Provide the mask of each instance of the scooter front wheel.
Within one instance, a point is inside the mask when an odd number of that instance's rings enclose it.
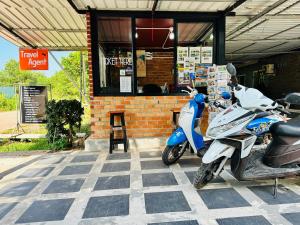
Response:
[[[172,146],[166,146],[163,152],[162,153],[162,160],[165,165],[170,165],[174,163],[182,156],[186,149],[187,144],[185,141],[185,143]]]
[[[217,160],[213,162],[208,164],[204,164],[202,163],[195,176],[193,184],[196,189],[199,189],[203,187],[208,183],[214,178],[214,173],[218,168],[220,164],[221,160]]]

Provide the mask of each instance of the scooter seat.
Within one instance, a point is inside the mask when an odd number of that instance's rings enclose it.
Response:
[[[285,136],[296,137],[300,137],[300,116],[297,117],[292,119],[291,119],[286,122],[283,122],[283,121],[275,123],[270,126],[270,131],[273,136]]]

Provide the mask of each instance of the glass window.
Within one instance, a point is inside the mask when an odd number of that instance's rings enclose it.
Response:
[[[195,75],[195,87],[207,87],[207,68],[213,64],[213,44],[214,40],[213,33],[213,23],[202,23],[198,22],[196,23],[179,23],[177,28],[178,32],[177,55],[177,85],[180,87],[184,87],[191,84],[190,75],[193,74]]]
[[[135,35],[136,41],[136,53],[137,62],[136,67],[137,73],[137,92],[142,95],[164,95],[173,91],[174,87],[174,31],[174,24],[173,19],[165,18],[136,18],[136,31]]]
[[[100,85],[102,94],[126,94],[133,92],[133,73],[132,48],[131,17],[98,17],[98,28],[99,50],[99,57]]]

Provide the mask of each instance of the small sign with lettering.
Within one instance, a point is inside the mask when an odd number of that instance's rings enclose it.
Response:
[[[19,55],[20,69],[23,70],[48,70],[48,49],[19,49]]]

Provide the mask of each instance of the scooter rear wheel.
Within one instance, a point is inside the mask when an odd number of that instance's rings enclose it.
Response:
[[[180,144],[172,146],[166,146],[163,152],[162,153],[162,160],[165,165],[170,165],[176,162],[184,153],[187,145],[186,145],[183,150],[182,148],[184,144]]]

